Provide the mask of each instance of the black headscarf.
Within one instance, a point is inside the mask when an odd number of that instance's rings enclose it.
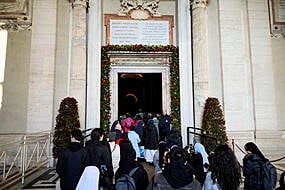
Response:
[[[170,163],[168,163],[163,171],[163,175],[171,186],[171,187],[176,188],[184,187],[185,186],[189,184],[193,181],[193,169],[187,160],[188,156],[184,149],[180,147],[173,147],[169,153],[169,155]]]
[[[136,165],[136,160],[135,162],[136,156],[136,155],[135,151],[132,146],[131,142],[128,140],[121,140],[120,143],[120,159],[119,166],[122,174],[124,174],[129,173],[131,169],[133,169]]]
[[[167,147],[165,142],[164,141],[160,141],[158,146],[159,148],[159,164],[160,168],[163,168],[164,166],[164,161],[165,163],[164,158],[165,152],[168,151],[168,147]]]
[[[246,151],[248,151],[252,152],[252,153],[257,155],[258,156],[262,159],[266,159],[265,157],[255,144],[253,142],[249,142],[245,144],[244,147]]]

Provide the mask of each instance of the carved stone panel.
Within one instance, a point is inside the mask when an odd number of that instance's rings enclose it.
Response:
[[[3,29],[11,31],[28,30],[29,30],[32,24],[32,0],[2,0],[0,3],[0,29]]]

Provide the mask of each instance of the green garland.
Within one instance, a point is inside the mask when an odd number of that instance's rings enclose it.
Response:
[[[179,51],[177,47],[171,45],[165,46],[158,46],[136,45],[109,45],[101,47],[101,98],[100,107],[101,105],[100,114],[101,115],[100,122],[100,127],[105,130],[109,130],[111,114],[110,113],[110,83],[109,76],[111,65],[110,60],[107,53],[111,51],[123,51],[144,52],[171,52],[172,60],[170,67],[170,80],[171,108],[171,114],[173,121],[173,125],[177,127],[180,131],[180,93],[179,84],[180,86],[179,77]]]

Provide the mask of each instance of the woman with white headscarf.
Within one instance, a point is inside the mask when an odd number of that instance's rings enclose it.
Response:
[[[99,177],[100,173],[98,168],[95,166],[90,166],[86,167],[77,185],[76,190],[84,190],[88,189],[97,190],[99,189]]]

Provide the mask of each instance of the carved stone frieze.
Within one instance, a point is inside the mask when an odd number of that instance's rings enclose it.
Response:
[[[138,53],[128,52],[113,52],[113,51],[108,54],[110,58],[112,65],[131,65],[135,66],[140,65],[149,65],[147,66],[154,65],[168,65],[172,62],[171,57],[171,52],[159,52],[153,53],[147,52],[143,53],[143,52]]]
[[[30,29],[32,25],[32,0],[15,0],[13,1],[4,1],[0,2],[0,29],[4,30],[15,31],[26,30],[30,30]]]
[[[190,0],[191,6],[192,4],[192,9],[201,8],[206,8],[208,4],[208,0]]]
[[[122,16],[126,16],[129,15],[134,19],[148,19],[150,15],[151,16],[161,16],[161,15],[158,10],[159,2],[159,0],[148,1],[146,0],[120,0],[121,5],[121,9],[119,10],[118,15]]]
[[[87,3],[88,5],[89,0],[70,0],[70,3],[72,3],[72,7],[81,6],[87,8]]]

